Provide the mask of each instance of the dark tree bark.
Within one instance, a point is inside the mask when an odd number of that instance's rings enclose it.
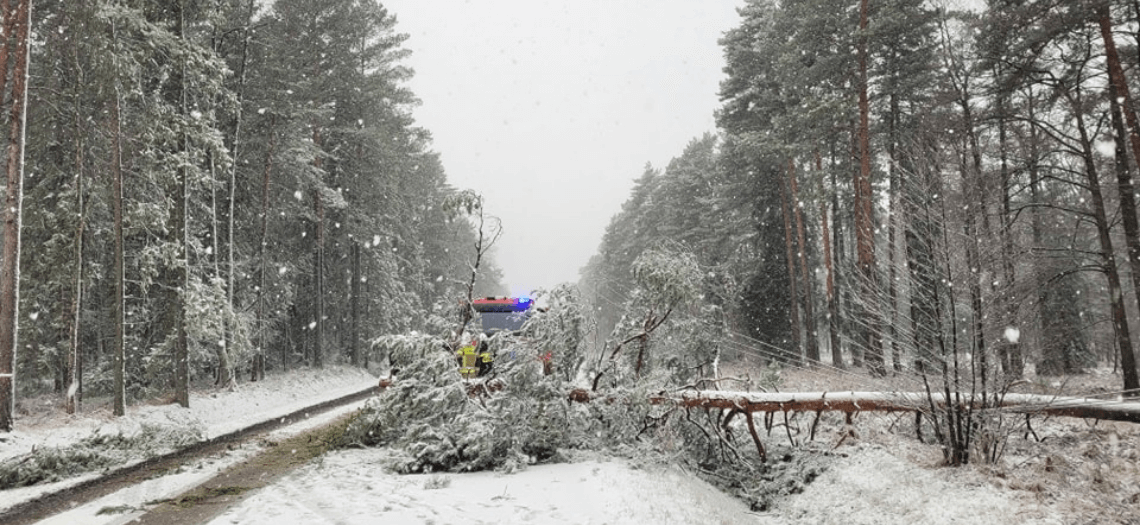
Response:
[[[64,384],[65,410],[68,414],[75,414],[79,406],[79,389],[81,377],[78,373],[80,360],[79,339],[83,298],[84,256],[84,234],[86,223],[86,208],[84,194],[84,156],[82,136],[82,123],[79,111],[78,95],[76,96],[75,111],[74,115],[76,136],[75,155],[76,183],[76,205],[79,215],[74,241],[73,284],[67,327],[68,345]]]
[[[175,377],[175,401],[184,407],[189,407],[189,358],[186,303],[189,289],[188,248],[189,241],[187,224],[189,167],[183,166],[179,171],[174,198],[175,203],[172,215],[172,231],[177,248],[178,258],[171,273],[173,288],[171,295],[171,317],[174,323],[175,337],[174,357]],[[179,113],[188,119],[189,113],[185,61],[180,65],[179,94]],[[184,2],[180,0],[175,5],[175,14],[176,32],[180,40],[185,44],[185,23]],[[189,142],[188,133],[184,126],[180,131],[180,149],[184,154],[189,152]]]
[[[888,237],[887,245],[888,273],[887,281],[889,306],[887,310],[893,371],[897,373],[902,372],[901,346],[899,340],[900,336],[898,328],[899,319],[897,275],[897,232],[900,220],[899,213],[899,194],[901,183],[899,170],[898,145],[898,124],[901,111],[896,93],[890,93],[889,98],[888,133],[888,182],[889,186],[888,193],[887,229]]]
[[[841,369],[846,368],[843,359],[838,326],[839,316],[838,302],[836,295],[830,231],[829,224],[827,198],[821,196],[820,203],[821,225],[821,232],[824,254],[823,256],[826,274],[826,297],[828,308],[828,328],[833,366]],[[816,158],[816,170],[820,173],[821,187],[822,185],[822,160],[817,151]],[[821,195],[825,194],[821,191]]]
[[[115,91],[112,106],[113,147],[111,163],[112,189],[111,202],[113,218],[114,255],[113,272],[114,295],[112,308],[114,321],[114,335],[111,352],[113,356],[113,413],[117,416],[125,415],[125,260],[123,217],[123,171],[122,154],[123,148],[121,106],[122,97],[117,58],[114,58],[114,87]],[[116,52],[118,47],[117,30],[112,20],[112,39]]]
[[[1110,96],[1113,107],[1113,120],[1118,136],[1123,135],[1123,129],[1117,121],[1119,117],[1116,105],[1122,110],[1129,129],[1128,135],[1134,156],[1140,163],[1140,122],[1133,107],[1129,90],[1112,34],[1111,14],[1108,2],[1101,2],[1097,8],[1098,21],[1105,49],[1106,60],[1110,78]],[[1137,221],[1137,214],[1132,182],[1125,155],[1123,160],[1118,152],[1117,171],[1121,201],[1121,213],[1128,249],[1128,257],[1132,272],[1134,288],[1140,293],[1140,228]],[[1134,395],[1140,395],[1140,377],[1137,370],[1135,357],[1131,345],[1126,346],[1122,344],[1120,349],[1124,383],[1124,389]],[[1113,294],[1121,292],[1117,289]]]
[[[1018,323],[1018,315],[1020,304],[1015,294],[1016,270],[1013,224],[1015,217],[1012,207],[1012,198],[1013,184],[1008,160],[1009,154],[1007,102],[1007,94],[999,93],[997,101],[997,111],[999,138],[1000,171],[1002,206],[1001,224],[1002,262],[1004,293],[1001,300],[1004,304],[1005,323],[1006,327],[1016,327]],[[1020,338],[1007,338],[1001,344],[1001,359],[1006,382],[1020,379],[1024,374],[1024,360]]]
[[[787,177],[780,177],[779,192],[780,190],[784,228],[788,274],[790,306],[789,319],[792,329],[795,350],[793,355],[788,357],[794,362],[799,362],[803,354],[802,327],[800,317],[798,288],[795,267],[795,245],[789,201],[789,186]],[[789,159],[789,171],[794,165],[793,161]]]
[[[352,366],[361,366],[360,337],[359,327],[360,323],[361,277],[361,250],[360,243],[353,238],[351,246],[351,325],[350,358]]]
[[[324,218],[325,212],[323,200],[319,189],[314,189],[315,239],[315,244],[313,256],[314,272],[314,318],[312,358],[314,367],[323,367],[324,312]]]
[[[1093,148],[1081,110],[1079,95],[1066,91],[1066,96],[1072,105],[1081,142],[1082,155],[1088,187],[1093,207],[1093,214],[1101,248],[1102,266],[1108,281],[1113,324],[1117,342],[1121,355],[1121,362],[1124,374],[1124,389],[1132,395],[1136,395],[1136,371],[1130,332],[1118,270],[1115,260],[1110,228],[1097,170]]]
[[[266,295],[266,276],[269,265],[266,252],[268,241],[268,225],[270,205],[270,183],[277,143],[276,120],[276,114],[270,118],[269,131],[269,144],[263,169],[260,220],[260,237],[258,245],[258,267],[256,299],[256,321],[258,340],[251,368],[251,381],[256,381],[264,378],[266,351],[268,340],[265,327]],[[287,370],[289,366],[288,359],[289,345],[282,345],[282,368]]]
[[[14,8],[6,1],[2,4],[6,39],[0,49],[0,79],[0,93],[3,93],[9,71],[9,55],[12,59],[11,70],[12,83],[7,107],[9,131],[6,147],[6,187],[2,254],[3,258],[0,262],[0,431],[12,431],[15,402],[15,367],[18,342],[19,294],[22,204],[27,94],[31,0],[18,0]]]
[[[804,322],[806,342],[806,357],[817,364],[820,359],[817,330],[814,315],[814,305],[808,261],[807,247],[803,216],[803,210],[798,195],[798,188],[794,161],[790,159],[788,172],[791,196],[791,202],[796,222],[796,232],[799,249],[799,255],[804,301]]]
[[[987,384],[988,376],[988,353],[986,341],[985,322],[986,317],[983,310],[981,261],[979,244],[982,236],[988,234],[988,227],[985,180],[982,170],[981,153],[974,124],[968,84],[963,79],[959,102],[961,106],[971,162],[968,168],[963,161],[962,169],[963,183],[967,188],[966,207],[964,221],[967,263],[970,272],[969,285],[970,301],[973,320],[973,342],[974,352],[978,362],[977,371],[983,390]],[[978,224],[976,217],[982,217],[982,225]]]
[[[866,364],[871,372],[877,375],[885,375],[881,336],[881,323],[873,305],[878,300],[876,294],[877,282],[874,239],[873,198],[871,182],[871,160],[869,119],[870,107],[868,91],[868,0],[861,0],[858,42],[858,100],[859,120],[857,137],[860,166],[853,181],[855,213],[855,227],[857,262],[862,285],[860,297],[864,304],[863,337]]]

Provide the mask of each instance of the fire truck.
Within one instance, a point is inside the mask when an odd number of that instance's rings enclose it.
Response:
[[[484,335],[490,336],[501,331],[518,331],[532,314],[533,302],[530,298],[522,297],[518,298],[504,297],[487,297],[473,300],[473,308],[479,315]]]
[[[478,315],[482,330],[481,336],[461,347],[457,353],[461,375],[466,379],[472,379],[489,374],[493,367],[493,357],[489,350],[486,339],[500,332],[511,333],[519,330],[534,311],[532,299],[524,297],[487,297],[473,300],[472,307]]]

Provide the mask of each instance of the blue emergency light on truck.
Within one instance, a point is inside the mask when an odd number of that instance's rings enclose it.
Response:
[[[489,336],[501,331],[515,331],[520,330],[525,322],[532,314],[533,301],[529,298],[523,297],[518,298],[502,297],[488,297],[474,300],[472,305],[474,310],[479,313],[484,334]]]

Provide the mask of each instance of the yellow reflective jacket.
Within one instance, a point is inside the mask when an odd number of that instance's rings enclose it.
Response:
[[[480,364],[490,364],[492,361],[492,355],[488,352],[477,353],[475,345],[466,345],[457,350],[457,355],[459,362],[461,376],[466,379],[474,379],[480,375]]]

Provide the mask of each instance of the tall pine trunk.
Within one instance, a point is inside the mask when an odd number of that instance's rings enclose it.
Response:
[[[1010,332],[1001,344],[1002,367],[1005,374],[1004,382],[1019,380],[1024,374],[1024,361],[1020,339],[1020,333],[1017,329],[1020,305],[1015,290],[1016,278],[1015,243],[1013,225],[1015,217],[1013,209],[1011,192],[1013,187],[1008,159],[1009,154],[1007,100],[1005,94],[999,94],[997,104],[999,139],[1000,173],[1002,205],[1001,225],[1002,267],[1004,286],[1004,293],[1001,300],[1004,304],[1005,326]],[[1019,334],[1011,337],[1013,333]]]
[[[964,219],[967,264],[970,272],[969,285],[970,301],[973,320],[973,346],[978,365],[976,369],[984,392],[988,378],[988,351],[986,343],[985,322],[986,316],[983,310],[982,284],[983,274],[981,266],[980,239],[989,233],[986,199],[985,177],[982,171],[981,152],[974,123],[968,84],[963,79],[959,101],[962,111],[970,158],[968,167],[963,158],[962,169],[963,185],[973,190],[973,194],[967,189]],[[976,217],[982,217],[982,225],[977,224]]]
[[[1111,14],[1108,2],[1102,2],[1097,7],[1098,21],[1105,49],[1107,66],[1110,74],[1110,96],[1113,106],[1117,106],[1117,97],[1129,129],[1128,134],[1135,159],[1140,163],[1140,123],[1133,108],[1129,90],[1112,34]],[[1132,181],[1124,156],[1122,160],[1126,165],[1117,170],[1121,203],[1121,214],[1124,225],[1129,259],[1138,301],[1140,303],[1140,227],[1137,222],[1137,214]],[[1120,347],[1124,386],[1124,390],[1129,391],[1131,395],[1140,395],[1140,380],[1134,353],[1131,345],[1125,346]],[[1118,118],[1117,111],[1113,108],[1114,125],[1117,129],[1117,135],[1123,135],[1123,129],[1114,121]],[[1124,319],[1125,326],[1127,330],[1127,320]]]
[[[858,42],[858,105],[859,119],[857,138],[860,164],[853,183],[854,190],[855,226],[857,261],[861,282],[860,298],[863,303],[863,339],[866,363],[872,374],[885,375],[881,338],[881,324],[876,306],[878,301],[874,238],[873,209],[874,200],[871,183],[871,162],[869,116],[870,111],[868,77],[868,0],[861,0]]]
[[[84,156],[82,136],[82,124],[79,111],[79,97],[76,96],[74,117],[76,137],[75,154],[76,184],[76,205],[78,217],[74,240],[73,283],[67,331],[69,341],[64,386],[66,414],[75,414],[79,406],[79,390],[81,377],[78,372],[80,360],[79,339],[83,294],[84,234],[86,222],[86,208],[84,196]]]
[[[897,373],[902,371],[901,345],[898,327],[899,323],[898,293],[897,232],[900,219],[899,214],[899,190],[901,183],[899,170],[898,145],[899,147],[898,126],[900,111],[897,94],[892,92],[889,97],[890,112],[888,118],[888,156],[889,160],[888,175],[888,192],[887,229],[888,236],[887,245],[887,262],[888,272],[887,283],[888,291],[887,298],[889,303],[886,315],[888,315],[892,363],[893,370]]]
[[[800,261],[801,274],[803,281],[802,285],[804,301],[804,322],[806,342],[806,357],[813,362],[818,363],[820,359],[817,333],[814,315],[814,308],[811,281],[809,270],[806,237],[803,216],[803,209],[798,196],[798,188],[794,160],[790,160],[788,171],[792,206],[796,223],[796,231],[799,250],[798,257]]]
[[[268,264],[267,252],[268,238],[268,226],[270,203],[270,183],[277,143],[276,120],[276,114],[270,118],[269,133],[269,144],[263,169],[260,222],[260,237],[258,247],[258,270],[256,298],[256,317],[258,341],[251,369],[251,381],[256,381],[264,378],[267,340],[265,325],[266,305],[265,307]],[[282,369],[288,369],[289,345],[282,345]]]
[[[1086,178],[1093,207],[1093,213],[1101,250],[1103,268],[1108,282],[1113,325],[1119,350],[1121,354],[1124,371],[1125,391],[1131,390],[1129,380],[1135,381],[1135,363],[1132,357],[1132,346],[1130,332],[1118,270],[1111,238],[1111,232],[1104,201],[1101,191],[1092,143],[1087,130],[1081,110],[1082,106],[1079,99],[1074,99],[1073,93],[1066,93],[1073,108],[1079,133]],[[1129,367],[1132,373],[1130,378]]]
[[[361,366],[360,331],[360,320],[361,278],[361,245],[356,239],[352,239],[351,244],[351,320],[350,358],[352,366]]]
[[[12,431],[15,403],[15,367],[18,342],[20,251],[26,112],[31,4],[31,0],[19,0],[14,8],[5,2],[3,6],[5,37],[0,53],[0,74],[5,80],[0,82],[0,93],[4,93],[4,86],[9,70],[9,54],[12,53],[11,75],[12,83],[7,106],[9,131],[5,154],[7,179],[5,200],[2,255],[0,266],[0,431]]]
[[[833,366],[840,369],[845,368],[840,340],[839,327],[839,312],[835,286],[834,270],[828,212],[828,205],[826,195],[822,190],[823,180],[822,159],[817,151],[816,156],[816,170],[819,174],[820,188],[820,196],[821,233],[823,248],[823,256],[826,275],[826,297],[828,309],[828,330]]]
[[[787,177],[781,177],[779,187],[780,191],[784,226],[790,302],[790,320],[794,346],[794,353],[787,356],[790,363],[798,363],[803,355],[802,332],[799,307],[799,298],[795,265],[795,251],[794,238],[789,201],[789,195],[790,190]],[[793,161],[789,159],[789,171],[794,165]],[[776,175],[780,176],[777,169]],[[784,365],[789,363],[780,363]]]
[[[114,237],[113,274],[114,298],[112,308],[113,313],[114,333],[111,352],[113,357],[113,413],[117,416],[125,415],[125,259],[123,216],[123,169],[122,156],[123,148],[121,108],[122,104],[122,90],[119,78],[118,51],[118,33],[114,20],[111,27],[113,44],[114,94],[112,108],[113,143],[111,165],[111,175],[112,179],[111,198]]]
[[[314,227],[315,231],[314,240],[313,265],[314,283],[314,316],[312,358],[312,364],[317,367],[323,367],[323,344],[325,323],[324,314],[324,225],[325,209],[320,187],[314,187],[313,192],[314,218]],[[322,144],[319,126],[314,126],[313,137],[314,144],[319,148]],[[314,160],[314,165],[318,171],[322,166],[321,158],[319,157]]]
[[[176,246],[177,256],[171,276],[172,289],[170,294],[171,302],[169,306],[175,334],[174,345],[175,399],[183,407],[189,407],[189,357],[187,324],[187,303],[189,288],[188,264],[189,262],[187,217],[188,211],[188,190],[189,168],[184,164],[179,170],[174,192],[174,209],[172,213],[172,232]],[[182,59],[178,81],[179,113],[185,119],[189,119],[185,57]],[[181,42],[185,45],[185,23],[184,0],[175,3],[175,12],[176,33]],[[180,153],[188,156],[190,148],[186,124],[181,124],[179,131],[180,136],[179,143]]]

